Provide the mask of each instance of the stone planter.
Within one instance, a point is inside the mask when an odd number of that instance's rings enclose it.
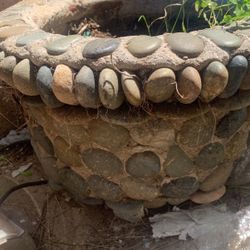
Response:
[[[2,41],[0,47],[5,56],[0,63],[0,78],[18,91],[32,137],[32,144],[48,178],[54,187],[62,187],[69,191],[79,202],[90,204],[99,204],[104,201],[119,217],[131,221],[139,220],[144,214],[144,208],[155,208],[168,204],[177,205],[189,199],[197,203],[209,203],[220,198],[226,191],[225,185],[232,172],[238,166],[234,164],[247,149],[249,126],[248,107],[250,103],[250,89],[248,59],[250,44],[249,29],[237,30],[232,34],[223,29],[205,30],[189,33],[165,34],[157,37],[139,36],[128,36],[116,38],[88,38],[77,35],[65,36],[48,32],[64,33],[68,23],[84,16],[96,17],[104,26],[109,25],[115,15],[124,19],[141,14],[142,1],[133,1],[133,5],[115,1],[79,1],[77,5],[71,0],[46,3],[32,4],[20,3],[0,13],[0,37]],[[161,4],[157,9],[152,0],[143,9],[144,14],[162,11]]]

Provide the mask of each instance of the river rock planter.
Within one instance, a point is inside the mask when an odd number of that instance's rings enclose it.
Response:
[[[63,35],[68,23],[86,16],[96,16],[102,24],[112,22],[111,12],[123,17],[138,16],[142,1],[133,1],[133,6],[125,1],[102,1],[84,0],[76,2],[69,0],[62,1],[56,0],[48,3],[30,4],[22,2],[0,13],[0,47],[4,54],[0,63],[0,78],[19,92],[19,97],[25,112],[32,138],[32,144],[48,178],[54,187],[62,187],[69,191],[79,202],[90,204],[99,204],[103,202],[118,216],[129,221],[135,221],[143,217],[145,208],[154,208],[168,204],[177,205],[189,199],[197,203],[207,203],[221,198],[226,191],[226,183],[240,158],[247,148],[249,125],[248,107],[250,103],[249,67],[250,39],[247,30],[235,30],[231,33],[222,28],[213,30],[208,29],[190,33],[165,34],[157,37],[141,36],[126,36],[114,38],[99,38],[76,35]],[[161,0],[157,10],[153,1],[149,1],[153,7],[146,6],[143,10],[144,14],[161,11],[165,3]],[[98,17],[100,7],[104,16]]]

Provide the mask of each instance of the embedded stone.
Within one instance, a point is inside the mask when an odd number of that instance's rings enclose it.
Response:
[[[94,196],[101,199],[109,201],[120,201],[123,197],[124,199],[124,194],[118,185],[105,179],[105,178],[95,175],[91,175],[87,180],[87,182],[91,191],[92,193],[93,191]]]
[[[240,89],[245,90],[250,90],[250,58],[248,58],[248,68],[246,73],[244,77],[240,86]]]
[[[195,177],[189,176],[185,176],[187,177],[184,177],[177,179],[174,180],[169,183],[164,184],[161,191],[164,196],[172,198],[180,198],[187,197],[191,195],[196,192],[199,188],[199,183]]]
[[[142,181],[141,180],[135,179],[132,177],[129,177],[122,179],[120,182],[121,189],[125,192],[127,196],[133,199],[138,200],[153,200],[159,196],[159,190],[156,186],[148,184]]]
[[[111,150],[114,151],[120,150],[128,145],[130,140],[130,136],[128,130],[121,126],[112,124],[99,120],[93,120],[88,125],[89,129],[89,133],[92,140],[99,145]]]
[[[19,26],[4,27],[0,29],[0,41],[3,41],[9,37],[14,36],[21,34],[22,34],[27,31],[32,29],[32,27],[28,25],[17,25]]]
[[[247,110],[246,108],[230,112],[220,120],[217,126],[216,131],[215,133],[217,137],[222,138],[228,138],[234,134],[242,125],[246,120],[247,118]]]
[[[42,66],[38,71],[36,79],[36,82],[37,88],[41,98],[46,105],[51,108],[57,108],[62,106],[63,105],[55,96],[52,89],[53,77],[51,70],[46,66]]]
[[[1,17],[0,24],[0,28],[2,28],[8,26],[21,25],[25,24],[24,20],[20,19],[2,19]]]
[[[62,38],[60,38],[50,42],[46,45],[47,53],[53,55],[60,55],[66,52],[71,46],[82,38],[80,35],[70,35]]]
[[[250,29],[240,29],[236,31],[238,32],[245,35],[249,37],[250,35]]]
[[[211,203],[218,200],[225,194],[226,190],[225,186],[222,186],[216,190],[209,192],[205,192],[199,191],[193,195],[191,196],[190,200],[194,202],[194,203],[201,204],[206,204]]]
[[[120,41],[119,39],[109,38],[98,38],[87,43],[83,50],[83,56],[87,58],[95,59],[112,54],[118,47],[120,45]]]
[[[210,175],[202,182],[200,186],[200,190],[205,192],[209,192],[217,189],[224,185],[227,181],[231,174],[233,169],[233,163],[231,162],[225,162],[220,165],[213,171],[211,175]]]
[[[109,109],[116,109],[120,107],[124,100],[124,94],[122,90],[122,87],[120,83],[117,75],[115,71],[111,69],[106,68],[101,71],[99,78],[99,88],[98,86],[100,100],[105,107]]]
[[[39,95],[35,80],[35,75],[34,70],[29,59],[24,59],[16,65],[13,71],[13,75],[12,75],[14,87],[15,86],[22,94],[30,96],[35,96]]]
[[[207,145],[199,152],[199,153],[195,160],[195,164],[200,168],[198,169],[207,170],[212,169],[223,162],[225,157],[224,151],[224,147],[222,144],[218,143],[211,143]]]
[[[165,198],[167,199],[167,203],[174,206],[177,206],[186,201],[189,200],[189,197],[184,197],[182,198]]]
[[[23,96],[21,99],[22,104],[27,106],[35,108],[44,107],[44,103],[40,97],[41,96]]]
[[[12,73],[17,63],[17,60],[15,56],[8,56],[1,60],[0,63],[0,79],[9,85],[13,87]]]
[[[144,201],[144,207],[150,209],[159,208],[165,206],[167,203],[167,198],[163,197],[159,197],[151,201]]]
[[[123,169],[123,165],[120,159],[113,154],[111,152],[96,148],[92,148],[94,149],[88,149],[84,151],[81,155],[82,155],[82,159],[86,166],[94,172],[92,173],[106,177],[117,177],[117,176],[122,174],[124,170]]]
[[[60,64],[56,68],[53,77],[52,89],[56,97],[60,102],[71,105],[77,105],[78,103],[75,96],[73,92],[73,74],[72,70],[68,66]]]
[[[134,154],[127,160],[126,165],[126,169],[129,174],[135,177],[143,178],[148,177],[153,177],[157,176],[160,172],[161,168],[160,161],[159,157],[153,152],[149,151],[143,151],[145,152],[137,153]]]
[[[238,90],[247,72],[248,68],[248,63],[247,59],[243,56],[242,55],[238,55],[234,57],[231,60],[228,65],[229,78],[228,83],[222,94],[219,96],[222,98],[228,98],[234,95]]]
[[[98,86],[95,80],[94,71],[93,73],[92,69],[87,66],[83,66],[75,78],[74,87],[75,95],[80,105],[86,108],[96,108],[100,107],[101,104],[98,93]]]
[[[194,68],[189,66],[184,69],[179,73],[178,78],[177,84],[176,97],[181,103],[185,104],[189,104],[195,101],[199,96],[200,95],[202,86],[201,79],[199,72]]]
[[[39,30],[39,31],[32,32],[28,34],[23,35],[17,38],[16,42],[16,46],[18,46],[19,47],[28,45],[35,41],[39,40],[43,40],[47,38],[49,35],[50,34],[43,31]]]
[[[5,57],[5,53],[6,52],[2,51],[0,53],[0,61],[2,61]]]
[[[111,201],[106,202],[106,205],[113,210],[114,214],[118,217],[127,221],[132,222],[136,222],[141,220],[144,215],[144,210],[143,203],[142,201],[138,201],[128,200],[130,201],[118,202],[109,202]]]
[[[139,107],[143,102],[143,98],[142,85],[135,76],[132,75],[125,71],[123,75],[122,73],[122,77],[121,81],[123,90],[127,100],[130,104],[136,107]]]
[[[204,145],[205,144],[209,143],[213,135],[215,124],[216,123],[215,118],[212,112],[207,112],[209,113],[199,115],[199,116],[185,122],[183,124],[180,131],[177,135],[177,141],[181,144],[186,145],[191,147]]]
[[[194,171],[195,169],[195,167],[192,161],[179,146],[175,145],[171,147],[170,148],[168,152],[167,157],[163,165],[164,170],[167,175],[171,177],[181,177],[187,175],[188,175]]]
[[[133,140],[142,145],[158,148],[159,148],[165,151],[172,145],[174,144],[175,140],[175,131],[173,127],[169,122],[162,119],[152,119],[146,122],[143,122],[143,128],[142,130],[142,125],[141,123],[130,128],[130,134],[133,139]]]
[[[140,58],[145,57],[152,54],[158,49],[159,49],[162,43],[161,39],[154,37],[142,35],[133,38],[128,42],[127,47],[129,52],[134,56]]]
[[[176,87],[176,79],[175,74],[171,69],[165,68],[160,68],[153,72],[145,83],[144,88],[145,94],[147,99],[155,103],[160,103],[165,101],[169,99],[173,94]]]
[[[242,39],[237,36],[222,29],[207,29],[199,31],[199,35],[205,36],[206,37],[211,40],[218,46],[224,49],[231,50],[232,50],[236,49],[240,47],[242,43]]]
[[[202,80],[202,87],[200,97],[201,100],[207,103],[211,101],[222,93],[227,85],[229,76],[228,72],[226,68],[221,62],[215,61],[211,63],[205,68],[205,69],[203,73]]]
[[[194,58],[199,56],[203,51],[205,47],[204,42],[197,36],[195,36],[189,33],[177,32],[178,33],[168,34],[165,35],[165,39],[168,44],[169,48],[176,54],[180,57]]]

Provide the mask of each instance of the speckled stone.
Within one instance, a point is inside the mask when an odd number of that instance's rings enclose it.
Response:
[[[128,145],[130,140],[130,136],[128,130],[122,126],[116,125],[99,120],[92,120],[88,125],[88,130],[91,138],[95,143],[112,151],[115,151],[120,150]]]
[[[81,106],[85,107],[86,108],[96,108],[100,107],[101,104],[98,93],[98,86],[96,81],[95,80],[94,71],[93,73],[92,69],[87,66],[83,66],[76,76],[75,78],[74,85],[74,90],[76,98]]]
[[[180,33],[166,34],[165,35],[165,39],[168,44],[169,48],[176,54],[180,57],[194,58],[199,56],[203,51],[205,46],[203,41],[197,36],[191,35],[193,34],[178,32]]]
[[[102,176],[107,177],[117,176],[122,174],[123,172],[123,166],[121,160],[113,154],[111,152],[104,150],[96,148],[95,149],[93,148],[94,149],[89,149],[85,150],[82,154],[82,159],[85,164],[90,169],[95,173]]]
[[[216,190],[209,192],[205,192],[199,191],[193,195],[191,196],[190,201],[191,199],[194,203],[201,204],[208,204],[220,199],[225,193],[226,191],[226,189],[224,185]]]
[[[210,112],[208,112],[185,122],[183,124],[180,131],[177,135],[177,141],[181,144],[186,145],[191,147],[204,145],[205,144],[209,143],[213,135],[215,124],[215,119],[214,115]]]
[[[114,214],[118,217],[125,220],[133,223],[134,222],[141,221],[141,220],[144,215],[144,210],[143,203],[142,201],[138,201],[128,200],[130,201],[118,202],[106,202],[106,205],[113,210]]]
[[[170,148],[168,152],[167,157],[164,163],[163,162],[163,167],[166,174],[167,175],[171,177],[181,177],[187,175],[188,175],[194,171],[195,169],[195,167],[192,161],[179,146],[175,145],[171,147]]]
[[[160,161],[159,157],[154,153],[150,151],[144,151],[146,152],[136,153],[134,154],[127,160],[126,165],[126,169],[129,174],[135,177],[142,177],[140,178],[147,177],[152,177],[157,176],[160,172],[161,168]]]
[[[39,70],[37,74],[36,81],[37,88],[42,100],[48,107],[53,108],[57,108],[63,105],[60,101],[58,101],[53,92],[52,89],[53,76],[51,70],[46,66],[42,66]]]
[[[155,103],[160,103],[165,101],[169,99],[173,94],[175,89],[176,83],[176,79],[175,74],[171,69],[165,68],[161,68],[153,72],[145,83],[144,88],[145,94],[147,99]]]
[[[70,35],[62,38],[57,39],[48,43],[46,46],[46,47],[48,54],[55,55],[60,55],[66,52],[71,46],[73,44],[83,38],[79,35]]]
[[[120,201],[123,197],[124,199],[124,194],[118,185],[105,179],[105,178],[95,175],[91,175],[87,180],[87,182],[91,191],[96,198],[98,198],[109,201]]]
[[[177,87],[178,91],[176,91],[176,97],[181,103],[185,104],[189,104],[195,101],[199,96],[200,95],[202,86],[201,82],[201,78],[199,72],[194,68],[189,66],[182,70],[178,75],[177,83]]]
[[[15,56],[7,56],[7,57],[0,61],[0,79],[9,85],[13,87],[12,73],[17,63],[17,60]]]
[[[231,50],[236,49],[240,47],[242,43],[242,39],[237,36],[222,29],[207,29],[199,31],[199,35],[200,35],[204,36],[211,40],[218,46],[224,49]]]
[[[87,43],[84,48],[83,51],[83,56],[87,58],[95,59],[108,55],[112,54],[118,47],[120,45],[120,41],[119,39],[109,38],[98,38]]]
[[[248,63],[247,59],[243,56],[242,55],[238,55],[234,57],[233,57],[229,64],[228,63],[229,80],[227,85],[223,92],[220,96],[222,98],[228,98],[234,95],[240,87],[241,84],[247,72],[248,68]]]
[[[19,26],[4,27],[0,29],[0,41],[3,41],[9,37],[18,35],[23,33],[27,31],[32,29],[32,27],[28,25],[17,25]]]
[[[178,198],[188,197],[189,196],[196,192],[199,188],[199,184],[196,178],[191,176],[188,176],[184,177],[177,179],[174,180],[169,183],[163,185],[162,190],[161,190],[163,195],[167,197]]]
[[[39,95],[35,80],[35,75],[34,70],[29,59],[24,59],[16,65],[13,71],[13,77],[12,75],[14,85],[22,94],[30,96],[35,96]]]
[[[228,79],[229,75],[227,69],[221,62],[215,61],[211,63],[205,68],[205,69],[202,76],[202,87],[200,97],[201,100],[207,103],[211,101],[222,93],[228,83]]]
[[[73,74],[72,70],[68,66],[60,64],[56,68],[53,77],[53,81],[52,88],[55,95],[57,99],[63,103],[71,105],[77,105],[78,103],[75,96],[73,92]]]
[[[43,31],[39,30],[40,31],[37,31],[23,35],[17,38],[16,42],[16,46],[20,47],[23,46],[28,45],[33,42],[38,40],[42,40],[46,39],[49,35],[50,34]]]
[[[247,118],[247,109],[245,108],[240,110],[230,112],[220,120],[217,126],[216,131],[215,133],[217,137],[222,138],[228,138],[231,136],[240,128]]]
[[[99,92],[99,96],[103,106],[109,109],[116,109],[120,107],[124,100],[124,93],[123,93],[121,84],[115,71],[111,69],[107,68],[102,70],[99,76],[99,84],[98,88]]]
[[[224,151],[224,147],[222,144],[218,143],[212,143],[207,145],[199,152],[199,153],[195,160],[195,164],[201,169],[203,170],[207,170],[212,169],[223,162],[225,156]]]
[[[140,58],[145,57],[152,54],[158,49],[159,49],[162,43],[161,39],[154,37],[147,36],[141,35],[143,36],[138,36],[133,38],[128,42],[127,47],[129,52],[134,56]]]
[[[244,77],[240,86],[240,89],[245,90],[250,90],[250,58],[248,58],[248,68],[246,73]]]
[[[142,84],[136,77],[132,75],[125,71],[123,75],[122,73],[122,77],[121,81],[123,90],[127,100],[130,104],[136,107],[139,107],[143,102],[143,97]]]
[[[129,197],[136,200],[152,200],[159,196],[159,189],[152,185],[146,183],[140,180],[136,179],[132,177],[129,177],[122,179],[120,183],[121,187],[121,188],[126,194]]]

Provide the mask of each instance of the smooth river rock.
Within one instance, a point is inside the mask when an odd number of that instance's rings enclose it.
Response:
[[[0,79],[6,83],[10,86],[15,86],[13,85],[12,74],[14,69],[17,63],[17,60],[15,56],[8,56],[1,60],[0,63]]]
[[[47,38],[50,34],[40,30],[38,31],[37,31],[23,35],[17,38],[16,42],[16,46],[18,46],[19,47],[28,45],[33,42],[39,40],[43,40]]]
[[[99,95],[100,99],[103,106],[109,109],[115,109],[119,108],[122,104],[124,100],[124,95],[120,81],[119,81],[117,73],[113,70],[108,68],[102,70],[99,76],[99,87],[98,85]]]
[[[46,105],[51,108],[57,108],[63,105],[55,96],[52,89],[53,77],[51,70],[46,66],[42,66],[38,71],[36,79],[36,82],[37,88],[41,98]]]
[[[151,101],[155,103],[160,103],[165,101],[169,99],[173,94],[175,90],[176,86],[176,79],[174,71],[168,68],[160,68],[153,72],[145,83],[144,88],[146,98]]]
[[[27,31],[32,29],[32,27],[28,25],[17,25],[19,26],[4,27],[0,29],[0,41],[3,41],[9,37],[18,35],[23,33]]]
[[[73,74],[72,70],[68,66],[60,64],[56,68],[53,77],[53,81],[52,88],[55,95],[57,99],[63,103],[71,105],[75,105],[79,104],[73,92]]]
[[[91,68],[87,66],[83,66],[76,76],[75,78],[74,85],[74,90],[76,98],[81,106],[85,107],[86,108],[97,108],[101,106],[101,104],[98,92],[98,85],[95,79],[95,77],[94,73]]]
[[[248,58],[248,68],[246,73],[244,77],[240,86],[240,89],[245,90],[250,90],[250,58]]]
[[[229,76],[227,69],[221,62],[215,61],[211,63],[205,68],[205,69],[202,76],[202,87],[201,91],[200,98],[202,101],[207,103],[211,101],[222,93],[227,85]]]
[[[233,57],[231,61],[229,62],[228,66],[229,76],[229,80],[227,85],[223,92],[220,96],[222,98],[228,98],[234,95],[238,90],[247,72],[248,68],[248,61],[245,57],[241,55],[236,55],[238,56]]]
[[[165,39],[168,44],[169,48],[176,54],[180,57],[193,58],[198,57],[203,51],[205,46],[203,40],[197,36],[192,35],[192,34],[180,32],[176,32],[178,33],[169,34],[165,34]]]
[[[222,29],[207,29],[199,31],[199,35],[205,36],[206,37],[211,40],[218,46],[222,48],[227,50],[231,50],[236,49],[240,47],[242,43],[242,39],[239,37]]]
[[[189,66],[184,69],[178,74],[177,84],[176,97],[181,103],[185,104],[189,104],[195,101],[199,96],[200,95],[202,86],[200,74],[199,73],[195,68]]]
[[[127,46],[129,52],[134,56],[140,58],[145,57],[152,54],[158,49],[159,49],[162,43],[161,39],[160,39],[156,37],[152,37],[143,35],[132,38],[128,43]]]
[[[96,59],[111,54],[117,49],[120,44],[120,40],[119,39],[109,38],[98,38],[87,43],[84,48],[83,51],[83,56],[87,58]]]
[[[20,61],[15,67],[13,71],[13,83],[14,85],[22,94],[30,96],[35,96],[39,95],[35,80],[35,75],[34,70],[29,59],[25,59],[21,61]]]

